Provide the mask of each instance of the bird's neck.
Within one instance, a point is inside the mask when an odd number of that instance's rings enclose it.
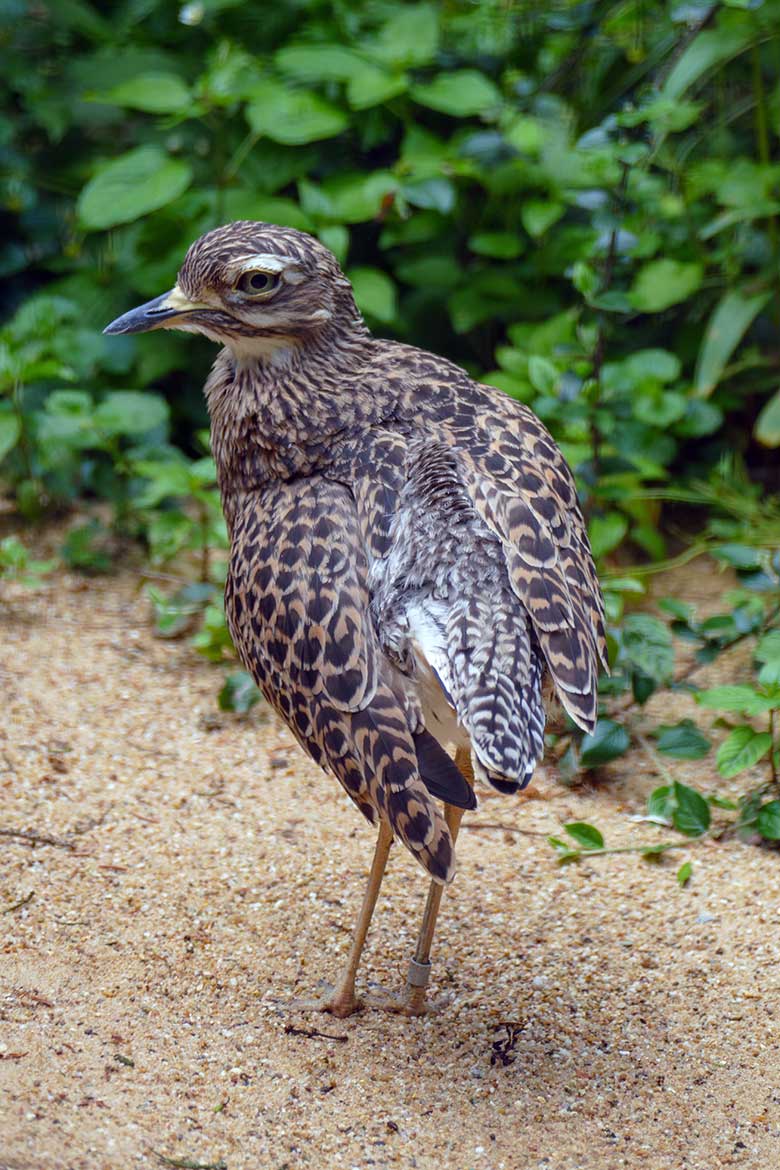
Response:
[[[205,387],[211,422],[212,444],[224,506],[229,523],[243,494],[258,490],[273,480],[294,478],[326,468],[337,436],[382,416],[383,403],[367,390],[362,374],[367,370],[377,343],[362,323],[346,333],[322,335],[298,345],[293,339],[274,338],[263,352],[221,351]]]

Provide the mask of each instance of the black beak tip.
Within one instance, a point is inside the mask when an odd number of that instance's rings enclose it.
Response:
[[[115,319],[102,330],[104,335],[120,335],[145,332],[155,329],[163,322],[170,318],[178,316],[181,311],[171,307],[167,303],[170,293],[165,293],[156,298],[132,309]]]

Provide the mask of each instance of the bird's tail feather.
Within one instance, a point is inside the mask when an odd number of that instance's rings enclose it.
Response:
[[[375,804],[387,817],[394,832],[433,879],[443,883],[451,881],[454,875],[454,847],[447,825],[426,785],[415,748],[416,744],[390,693],[384,695],[379,687],[370,707],[351,715],[353,739],[364,760],[365,772],[375,786]],[[457,793],[455,778],[449,773],[449,788],[465,801],[467,784],[456,768],[458,778]],[[426,742],[423,749],[424,760],[441,764],[440,757]],[[384,697],[389,700],[385,708]]]
[[[414,739],[420,775],[429,793],[452,805],[468,810],[476,808],[477,801],[473,790],[453,760],[437,740],[428,732],[423,730],[415,735]]]

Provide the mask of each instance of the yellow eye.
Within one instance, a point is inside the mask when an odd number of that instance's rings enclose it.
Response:
[[[269,292],[276,288],[279,282],[279,275],[257,270],[244,273],[238,281],[236,286],[237,290],[249,296],[255,296]]]

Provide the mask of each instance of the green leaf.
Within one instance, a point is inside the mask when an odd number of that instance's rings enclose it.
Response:
[[[388,102],[393,98],[405,92],[408,87],[408,78],[402,74],[392,74],[373,66],[363,66],[353,74],[348,83],[347,90],[347,99],[352,109],[363,110]]]
[[[758,678],[759,684],[766,689],[772,689],[777,696],[774,701],[774,706],[780,709],[780,660],[774,660],[764,664],[759,671]]]
[[[146,433],[160,426],[166,425],[169,417],[169,408],[167,402],[160,395],[137,391],[116,391],[107,395],[104,401],[97,406],[93,415],[95,426],[101,431],[109,435],[133,435]]]
[[[683,759],[699,759],[705,756],[710,750],[711,743],[691,719],[685,719],[674,725],[660,725],[654,732],[657,738],[657,747],[659,751],[674,758]]]
[[[754,432],[756,439],[766,447],[773,448],[780,446],[780,391],[778,391],[763,406],[756,421]]]
[[[630,746],[630,738],[625,728],[611,719],[599,719],[594,732],[584,736],[581,744],[580,761],[584,768],[597,767],[607,763],[626,753]]]
[[[672,785],[662,785],[653,790],[648,800],[648,816],[670,824],[676,805]]]
[[[12,410],[10,404],[2,403],[0,407],[0,461],[14,448],[21,434],[21,425],[18,417]]]
[[[285,46],[276,53],[275,62],[281,71],[291,77],[308,83],[337,82],[347,83],[347,98],[353,108],[363,109],[386,101],[407,89],[407,81],[404,75],[390,72],[343,45],[331,43]]]
[[[717,764],[720,774],[725,778],[730,778],[747,768],[752,767],[772,747],[772,736],[767,732],[756,733],[752,727],[744,725],[734,728],[727,738],[721,745],[717,754]]]
[[[587,849],[602,849],[604,846],[604,840],[603,836],[599,830],[590,824],[583,822],[572,822],[564,825],[565,830],[577,843],[581,847]]]
[[[546,132],[544,124],[540,119],[520,114],[505,127],[504,134],[507,143],[523,154],[536,155],[541,149],[545,142]]]
[[[55,450],[63,446],[72,450],[79,450],[100,445],[100,440],[93,422],[93,401],[89,392],[76,390],[56,390],[49,395],[36,421],[37,437],[49,457],[53,457]]]
[[[426,179],[414,180],[403,184],[400,190],[401,196],[410,204],[415,207],[437,211],[445,215],[450,213],[455,205],[456,195],[455,187],[449,179],[441,177],[432,177]]]
[[[278,196],[270,195],[243,187],[227,189],[223,194],[224,217],[226,221],[241,220],[252,220],[263,221],[291,227],[305,231],[312,231],[312,220],[305,214],[294,200]]]
[[[663,98],[677,100],[706,72],[743,51],[754,35],[752,25],[732,22],[722,27],[702,30],[680,56],[668,76],[661,92]]]
[[[634,401],[634,411],[635,417],[645,424],[662,429],[666,429],[685,415],[688,403],[688,399],[681,393],[674,391],[664,391],[657,387],[645,389],[643,393],[639,394]]]
[[[727,543],[719,546],[711,551],[714,557],[725,562],[738,570],[759,570],[762,566],[762,559],[760,551],[753,546],[734,543]],[[729,621],[727,616],[724,620]]]
[[[595,516],[590,520],[588,528],[592,551],[595,558],[599,559],[617,547],[625,536],[628,530],[628,519],[620,513],[613,511],[604,516]]]
[[[671,259],[658,259],[644,265],[635,278],[629,297],[632,306],[641,312],[653,313],[662,311],[687,299],[700,287],[703,277],[703,266],[697,262],[684,263]]]
[[[726,292],[714,311],[707,325],[701,348],[699,352],[693,386],[696,394],[702,397],[708,397],[717,385],[732,354],[755,318],[772,295],[770,289],[748,296],[743,289],[737,288]]]
[[[719,429],[723,422],[723,411],[712,402],[690,397],[687,401],[686,412],[684,416],[677,424],[674,429],[675,435],[695,438],[711,434]]]
[[[448,73],[441,73],[430,83],[413,87],[412,96],[417,103],[457,117],[463,117],[487,113],[497,108],[501,103],[502,99],[500,91],[485,75],[475,70],[465,69]]]
[[[221,710],[245,713],[261,700],[261,694],[248,672],[241,671],[227,677],[223,686],[218,695],[218,705]]]
[[[395,11],[384,24],[376,40],[367,47],[373,57],[397,67],[415,67],[425,65],[434,60],[439,45],[439,14],[438,5],[422,4],[404,4]]]
[[[777,705],[777,701],[758,693],[753,687],[746,685],[724,685],[702,691],[696,695],[696,699],[702,706],[718,710],[735,711],[752,717],[762,714]]]
[[[691,878],[693,870],[692,862],[687,861],[678,868],[676,879],[680,887],[683,888],[687,885]]]
[[[755,650],[755,658],[760,662],[766,663],[773,662],[780,662],[780,630],[773,630],[762,636]]]
[[[310,83],[334,81],[347,82],[356,71],[368,64],[365,59],[353,50],[343,45],[334,43],[309,44],[287,45],[278,50],[274,57],[275,64],[285,74],[298,80]]]
[[[762,805],[757,815],[756,824],[759,833],[765,838],[771,840],[780,840],[780,800],[775,800]]]
[[[735,801],[721,797],[716,794],[710,794],[707,798],[711,806],[730,811],[735,811],[740,807]]]
[[[375,218],[380,212],[386,199],[398,190],[398,179],[388,171],[377,171],[369,174],[349,172],[327,182],[322,188],[329,202],[333,218],[344,223],[356,223]]]
[[[679,378],[681,371],[681,362],[678,356],[666,350],[658,348],[646,348],[638,351],[625,358],[621,364],[623,371],[635,386],[648,381],[653,382],[670,383],[675,381]]]
[[[349,270],[348,275],[352,283],[356,301],[361,311],[383,322],[393,322],[397,312],[395,284],[386,274],[375,268],[361,267]]]
[[[107,548],[107,531],[98,520],[94,519],[86,523],[76,526],[69,531],[61,548],[62,556],[68,565],[86,573],[107,573],[111,567],[111,558]]]
[[[532,355],[528,361],[528,376],[534,388],[544,395],[554,395],[561,376],[557,368],[549,359],[539,355]]]
[[[630,663],[640,672],[658,683],[663,683],[671,677],[674,667],[674,651],[671,633],[665,623],[650,614],[628,614],[623,624],[623,652]]]
[[[559,220],[564,213],[565,209],[563,205],[559,203],[546,201],[528,201],[522,205],[520,216],[522,223],[529,235],[536,239],[543,235],[551,226]]]
[[[89,230],[103,229],[135,220],[176,200],[189,186],[192,176],[191,166],[184,161],[172,159],[157,146],[142,146],[123,155],[100,170],[84,187],[78,199],[77,210],[82,225]]]
[[[419,288],[449,289],[458,283],[462,272],[456,260],[451,256],[423,256],[417,259],[412,259],[399,263],[395,269],[397,277],[404,282]]]
[[[188,88],[181,78],[172,73],[150,72],[121,83],[108,91],[95,96],[93,100],[152,113],[178,113],[187,109],[192,99]]]
[[[700,836],[708,830],[711,822],[711,813],[709,804],[703,796],[696,790],[675,781],[673,788],[676,806],[672,814],[672,821],[675,828],[687,836]]]
[[[263,81],[252,87],[252,100],[246,108],[246,116],[250,126],[256,134],[265,136],[278,143],[289,145],[300,145],[333,137],[341,133],[348,125],[348,118],[345,112],[334,106],[318,95],[307,90],[288,90],[277,82]]]
[[[348,254],[350,237],[349,230],[341,224],[324,225],[318,229],[317,234],[322,243],[331,250],[342,265],[345,263]]]
[[[513,259],[520,255],[523,249],[523,242],[516,233],[495,231],[476,233],[469,238],[468,245],[471,251],[477,254],[500,259]]]

